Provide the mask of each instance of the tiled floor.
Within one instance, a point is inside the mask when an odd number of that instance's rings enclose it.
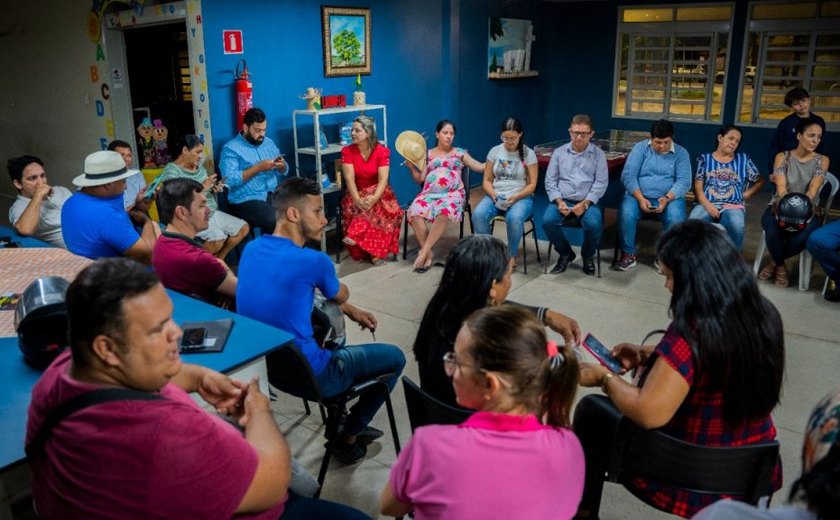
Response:
[[[664,280],[652,267],[652,248],[659,225],[645,222],[640,228],[639,242],[647,246],[641,250],[639,266],[626,274],[609,270],[613,231],[605,233],[603,279],[583,276],[579,259],[564,275],[548,275],[536,264],[532,240],[528,241],[530,266],[528,274],[515,273],[510,299],[524,303],[547,306],[575,317],[585,332],[591,331],[606,343],[613,344],[623,340],[639,342],[647,331],[667,325],[669,295],[663,285]],[[787,372],[782,403],[775,412],[786,478],[782,492],[776,495],[774,503],[780,503],[800,470],[799,454],[805,421],[812,405],[825,393],[838,384],[840,369],[840,349],[837,319],[840,315],[840,305],[825,303],[819,294],[824,276],[817,266],[809,292],[800,292],[794,288],[779,289],[763,281],[762,290],[779,308],[784,320],[787,352]],[[417,381],[419,376],[410,351],[421,315],[440,278],[443,268],[437,267],[424,274],[412,273],[411,260],[417,244],[409,237],[409,261],[400,261],[376,268],[345,259],[337,268],[343,282],[350,286],[350,301],[375,313],[380,323],[376,339],[400,345],[409,360],[405,373]],[[372,444],[368,457],[360,463],[349,467],[333,462],[323,492],[322,497],[354,505],[377,518],[377,498],[394,460],[394,448],[387,434],[379,443]],[[305,417],[299,400],[284,398],[274,405],[277,416],[294,452],[313,472],[317,471],[323,452],[322,428],[319,416]],[[617,485],[606,485],[602,510],[602,519],[650,519],[671,517],[650,509]],[[746,254],[751,262],[760,232],[757,222],[764,205],[757,202],[751,205]],[[393,395],[401,441],[405,442],[410,435],[402,390],[399,384]],[[457,226],[452,226],[439,249],[440,260],[457,239]],[[370,334],[351,329],[349,343],[370,341]],[[383,409],[374,420],[374,425],[387,432],[387,417]],[[504,231],[501,225],[495,234],[504,239]],[[581,389],[578,398],[591,391]],[[548,244],[540,242],[543,254]]]
[[[564,275],[547,275],[535,261],[533,242],[529,240],[529,274],[515,273],[510,298],[515,301],[546,306],[573,316],[579,321],[584,332],[591,331],[608,345],[624,340],[639,342],[647,331],[667,325],[669,296],[652,265],[652,247],[660,225],[645,222],[640,225],[639,242],[643,244],[638,267],[626,274],[608,270],[614,231],[606,230],[602,252],[604,259],[603,278],[585,277],[577,260]],[[800,292],[794,288],[779,289],[765,282],[761,283],[762,290],[778,307],[784,320],[787,355],[787,371],[782,402],[775,412],[785,471],[785,486],[773,503],[781,503],[800,469],[799,454],[805,421],[812,405],[825,393],[837,385],[840,371],[839,317],[840,305],[826,303],[819,294],[823,278],[821,270],[816,266],[810,292]],[[345,259],[337,268],[343,282],[349,286],[353,303],[375,313],[380,321],[376,339],[400,345],[409,360],[405,373],[415,380],[419,380],[411,348],[423,309],[439,281],[442,268],[436,267],[424,274],[412,273],[411,262],[417,244],[409,237],[409,261],[399,261],[377,268]],[[370,446],[368,457],[356,465],[344,466],[334,461],[327,477],[322,497],[356,506],[377,518],[378,497],[396,455],[389,435]],[[305,416],[300,400],[282,396],[273,406],[277,420],[295,454],[313,473],[317,472],[323,452],[323,427],[316,409],[312,416]],[[606,485],[602,509],[602,519],[653,519],[670,517],[646,506],[616,485]],[[757,221],[763,207],[762,200],[750,203],[745,257],[751,262],[760,233]],[[401,439],[404,443],[410,436],[402,389],[398,385],[392,396]],[[446,252],[457,241],[457,226],[451,226],[449,233],[439,245],[438,259],[443,260]],[[350,328],[349,343],[370,342],[370,334]],[[387,417],[383,409],[374,420],[374,425],[387,432]],[[0,200],[0,220],[5,220],[8,201]],[[499,226],[495,234],[504,239],[504,226]],[[590,391],[581,389],[578,398]],[[540,242],[544,254],[547,243]]]

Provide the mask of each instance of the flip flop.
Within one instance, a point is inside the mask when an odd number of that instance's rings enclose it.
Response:
[[[412,270],[416,273],[426,273],[430,268],[430,266],[420,266],[422,267],[417,267]]]
[[[386,259],[378,258],[376,259],[372,259],[371,262],[373,266],[380,267],[385,266],[387,263]]]
[[[352,239],[348,237],[344,237],[342,240],[342,243],[349,246],[355,246],[357,245],[355,241]]]
[[[757,276],[759,280],[767,281],[775,277],[776,273],[776,266],[771,262],[761,269]]]

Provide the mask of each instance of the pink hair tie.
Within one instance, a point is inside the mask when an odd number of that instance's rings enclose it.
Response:
[[[552,357],[557,355],[558,353],[558,348],[556,342],[549,340],[546,344],[546,349],[548,357]]]

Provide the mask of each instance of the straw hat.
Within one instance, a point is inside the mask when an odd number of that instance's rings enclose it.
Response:
[[[89,187],[98,186],[125,179],[139,172],[136,170],[128,170],[122,157],[117,151],[97,151],[87,156],[85,160],[85,173],[76,177],[73,181],[73,184],[80,187]]]
[[[413,131],[405,131],[400,133],[396,140],[395,147],[399,154],[408,161],[417,167],[420,172],[424,172],[426,167],[427,153],[427,148],[426,141],[420,133]]]

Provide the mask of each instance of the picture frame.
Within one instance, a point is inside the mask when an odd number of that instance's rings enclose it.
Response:
[[[371,73],[371,8],[339,7],[321,5],[323,61],[324,60],[324,77],[350,76]]]
[[[539,72],[530,69],[532,43],[535,39],[533,29],[533,22],[528,20],[492,17],[489,19],[488,56],[488,79],[494,80],[533,77],[539,76]]]

